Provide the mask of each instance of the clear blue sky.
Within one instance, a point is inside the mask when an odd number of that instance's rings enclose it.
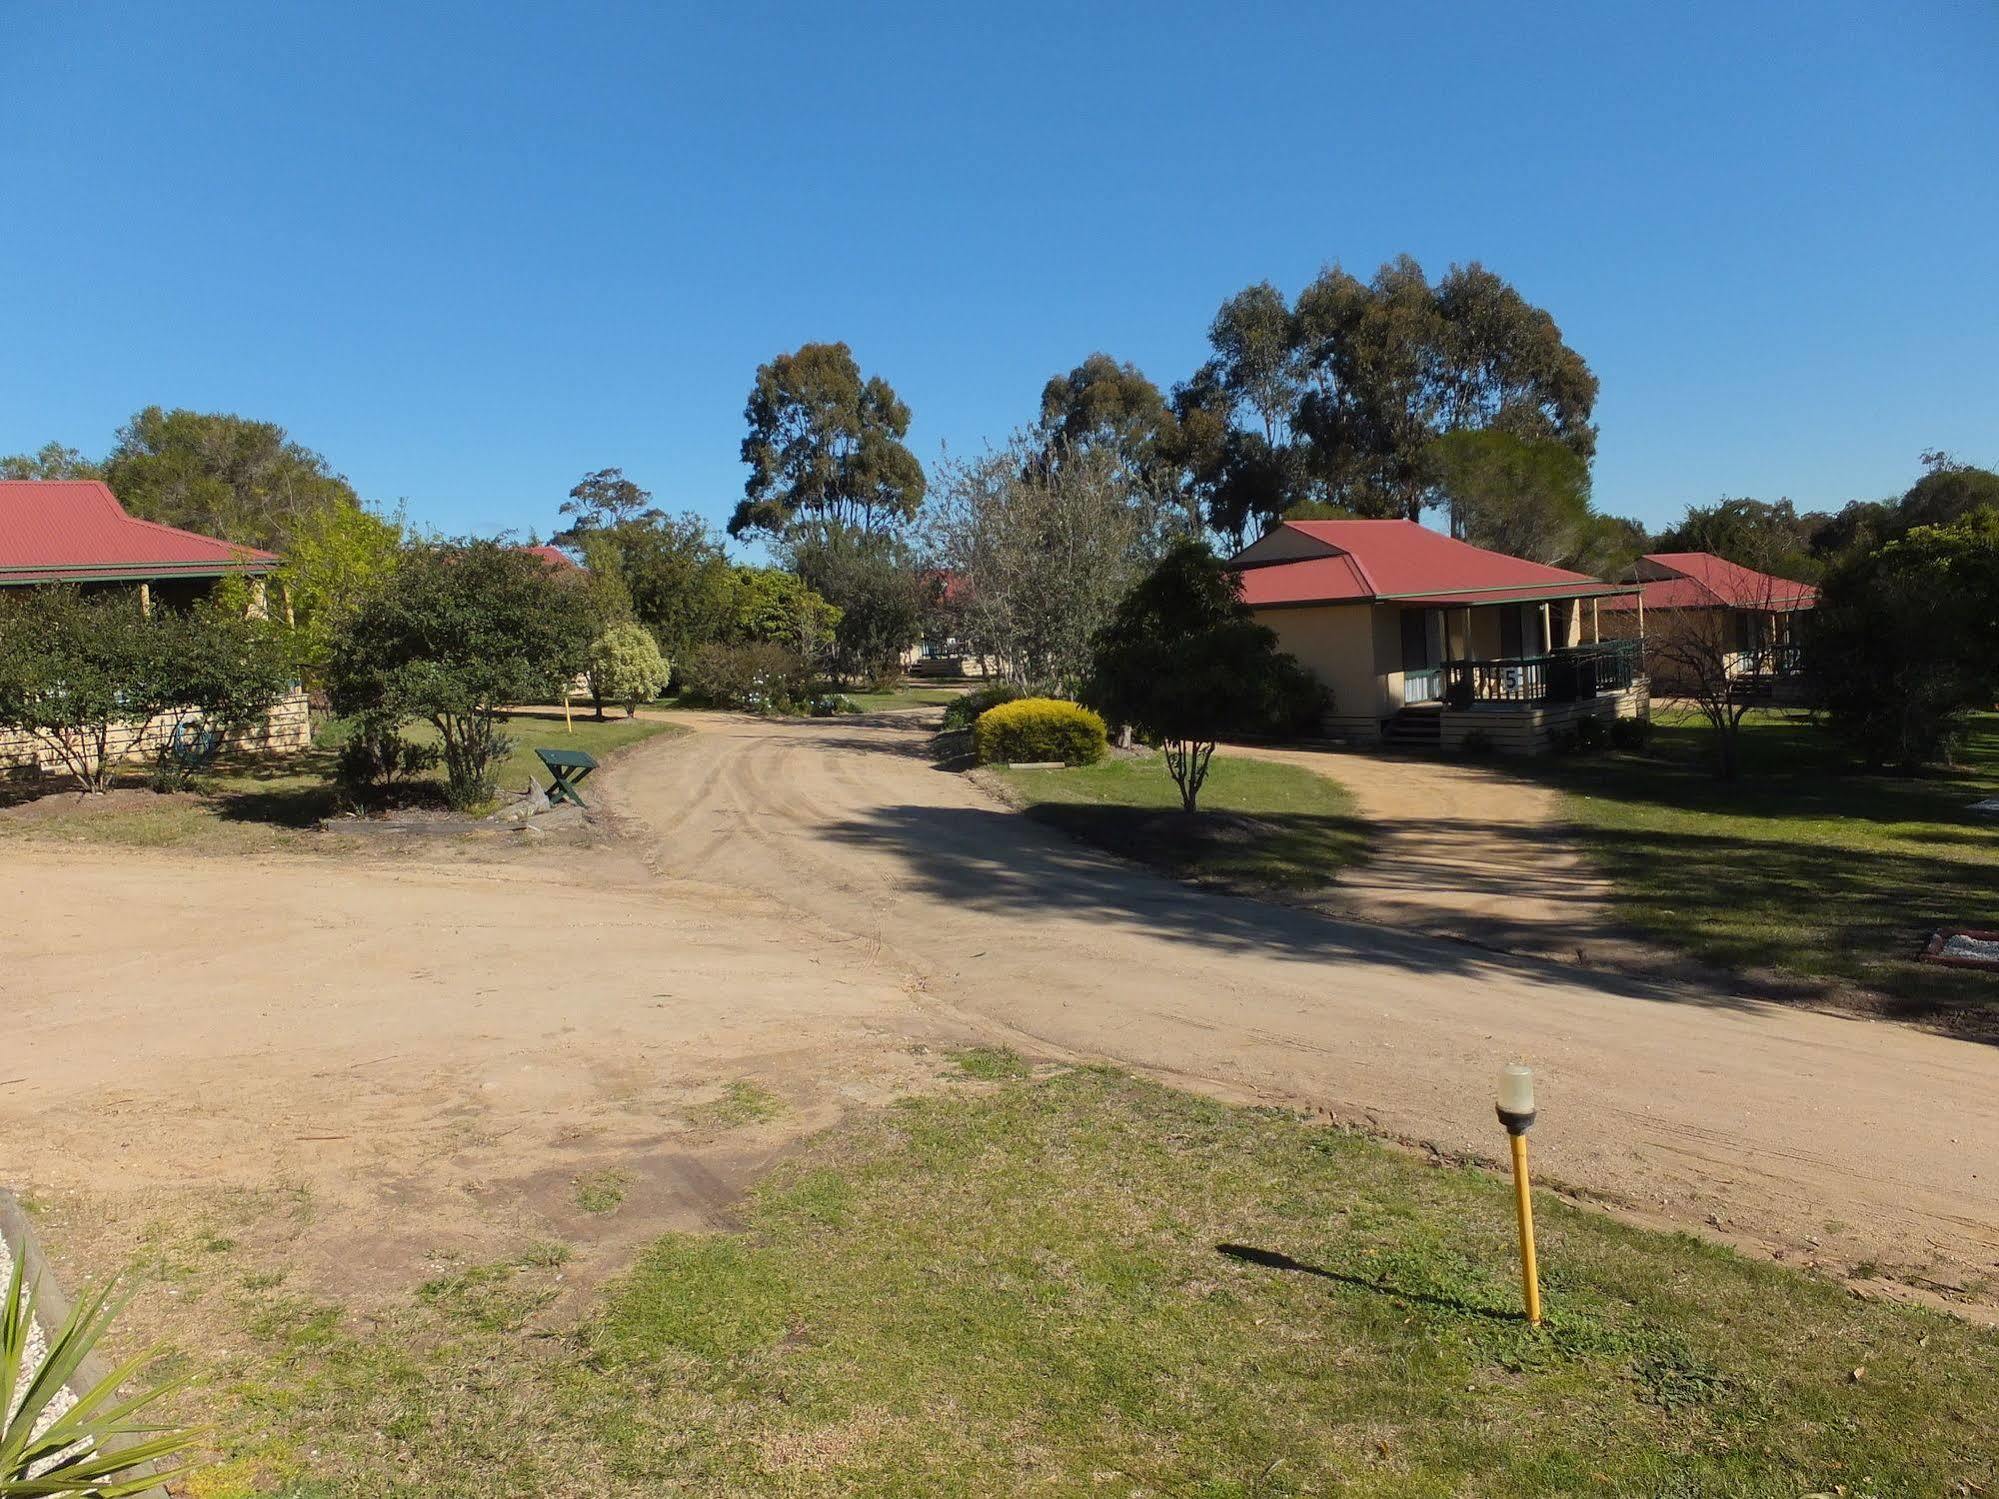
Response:
[[[515,4],[136,5],[0,0],[0,453],[59,440],[98,454],[124,416],[153,402],[280,420],[376,498],[446,530],[549,527],[566,488],[584,469],[620,464],[669,505],[724,518],[740,492],[741,407],[757,363],[809,339],[844,339],[914,407],[916,451],[973,446],[1033,417],[1041,382],[1097,348],[1136,362],[1164,387],[1193,370],[1220,299],[1266,276],[1292,293],[1333,260],[1362,275],[1404,250],[1431,270],[1478,258],[1549,309],[1601,378],[1598,504],[1656,523],[1727,492],[1825,506],[1900,490],[1932,445],[1990,464],[1999,454],[1999,5],[1179,5],[808,7]]]

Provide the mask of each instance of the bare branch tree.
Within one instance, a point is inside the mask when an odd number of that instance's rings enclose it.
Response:
[[[1024,435],[975,459],[946,461],[934,482],[925,535],[932,564],[952,575],[958,623],[975,650],[1021,686],[1074,692],[1089,669],[1093,638],[1158,551],[1171,497],[1158,494],[1128,465],[1102,446],[1045,446]]]
[[[1796,607],[1797,585],[1746,566],[1729,572],[1729,589],[1712,603],[1652,608],[1646,613],[1645,655],[1655,691],[1684,700],[1713,729],[1717,776],[1733,780],[1740,771],[1739,742],[1741,723],[1751,709],[1771,702],[1770,681],[1795,669],[1792,644],[1775,636],[1775,623]]]

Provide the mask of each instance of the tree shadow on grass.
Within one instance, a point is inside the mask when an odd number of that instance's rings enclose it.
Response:
[[[1135,868],[1014,812],[974,807],[900,804],[880,807],[826,829],[832,840],[892,857],[905,883],[949,907],[1127,930],[1214,952],[1276,958],[1326,967],[1328,1000],[1360,991],[1369,966],[1388,965],[1411,972],[1480,977],[1567,989],[1586,988],[1612,998],[1675,1004],[1695,1004],[1754,1011],[1763,1001],[1720,989],[1598,970],[1582,976],[1570,966],[1391,927],[1342,920],[1311,908],[1209,889]],[[1142,809],[1105,807],[1095,810],[1102,820],[1150,821],[1152,814]]]
[[[1379,1280],[1336,1271],[1299,1261],[1283,1253],[1234,1243],[1223,1243],[1215,1246],[1217,1254],[1238,1263],[1319,1278],[1364,1291],[1454,1314],[1510,1323],[1525,1322],[1523,1314],[1470,1301],[1464,1298],[1402,1288]]]
[[[1135,808],[1106,804],[1045,802],[1024,809],[1027,817],[1077,840],[1181,878],[1208,880],[1252,894],[1261,889],[1298,892],[1325,888],[1343,868],[1359,861],[1365,853],[1369,829],[1356,817],[1319,814],[1265,814],[1252,816],[1214,809],[1191,816],[1177,809]]]

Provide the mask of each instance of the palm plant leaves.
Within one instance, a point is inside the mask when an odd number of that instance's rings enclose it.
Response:
[[[38,1367],[27,1368],[36,1297],[23,1289],[24,1256],[16,1256],[0,1315],[0,1499],[37,1499],[41,1496],[97,1496],[106,1499],[141,1493],[173,1475],[152,1472],[150,1463],[191,1449],[197,1434],[141,1418],[141,1412],[184,1385],[185,1379],[169,1381],[121,1399],[119,1388],[155,1355],[149,1351],[127,1361],[78,1394],[73,1405],[36,1430],[125,1304],[108,1285],[81,1298],[52,1337]]]

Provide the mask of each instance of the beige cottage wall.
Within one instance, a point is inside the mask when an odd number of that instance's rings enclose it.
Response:
[[[1280,649],[1293,656],[1333,693],[1335,705],[1325,721],[1325,732],[1336,737],[1372,739],[1379,736],[1379,720],[1389,712],[1378,667],[1379,647],[1377,616],[1389,613],[1366,603],[1254,610],[1255,618],[1276,633]]]
[[[257,753],[286,754],[310,747],[311,733],[307,697],[302,689],[294,689],[256,724],[229,737],[229,746]],[[17,773],[34,769],[66,774],[67,769],[57,751],[36,736],[22,731],[0,729],[0,768]],[[170,741],[176,720],[173,714],[163,714],[141,730],[131,725],[113,726],[108,748],[110,758],[117,760],[148,758]]]

